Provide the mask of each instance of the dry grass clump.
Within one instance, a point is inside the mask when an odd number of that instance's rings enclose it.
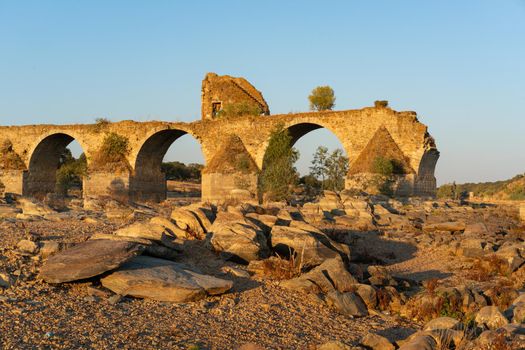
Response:
[[[126,158],[130,151],[129,140],[124,136],[114,133],[108,133],[105,137],[100,147],[93,157],[91,165],[94,169],[115,172],[132,170]]]
[[[390,304],[392,301],[392,297],[390,293],[386,290],[381,288],[377,289],[376,293],[378,302],[378,308],[382,311],[390,310],[389,309]]]
[[[438,281],[440,281],[436,278],[431,278],[433,279],[426,280],[423,282],[423,286],[428,294],[431,295],[435,295],[435,291],[438,285]]]
[[[95,119],[95,123],[93,126],[95,132],[99,133],[108,128],[111,123],[112,122],[108,119],[106,118],[97,118]]]
[[[290,259],[285,259],[279,256],[274,256],[264,260],[263,265],[263,272],[265,276],[271,279],[278,280],[284,280],[293,278],[297,277],[301,274],[302,268],[302,259],[297,257],[296,254],[290,254]]]
[[[508,280],[500,280],[497,284],[483,293],[490,298],[492,304],[503,310],[507,309],[512,303],[512,302],[518,295],[515,289],[512,285],[512,281]]]
[[[477,258],[474,262],[471,269],[467,274],[467,277],[471,279],[476,281],[481,282],[487,281],[497,276],[509,277],[511,273],[508,262],[504,259],[493,254],[481,258]]]

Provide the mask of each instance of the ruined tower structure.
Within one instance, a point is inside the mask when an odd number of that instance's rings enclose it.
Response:
[[[202,99],[201,112],[203,120],[215,119],[219,117],[224,113],[237,111],[237,114],[270,115],[270,110],[261,92],[259,91],[245,79],[241,77],[234,77],[226,75],[220,76],[214,73],[208,73],[202,82]]]
[[[83,197],[111,196],[128,197],[138,201],[162,201],[167,195],[166,176],[162,169],[162,162],[167,151],[181,136],[189,134],[199,142],[204,159],[201,187],[203,201],[220,202],[240,193],[251,198],[257,198],[257,185],[272,132],[278,127],[283,127],[289,132],[293,143],[313,130],[324,128],[332,132],[340,141],[349,159],[350,168],[345,177],[345,188],[367,190],[376,183],[382,173],[377,168],[378,160],[392,165],[392,173],[388,180],[388,189],[393,195],[433,197],[436,193],[435,167],[440,154],[426,126],[419,121],[415,112],[391,110],[386,103],[354,110],[293,113],[269,116],[269,108],[261,93],[245,79],[208,73],[202,83],[202,121],[178,122],[158,121],[142,122],[126,121],[93,125],[50,125],[0,126],[0,186],[9,194],[42,197],[55,191],[60,157],[69,143],[76,139],[87,158],[87,169],[83,181]],[[103,156],[105,140],[111,136],[127,141],[128,149],[115,164],[96,161]]]

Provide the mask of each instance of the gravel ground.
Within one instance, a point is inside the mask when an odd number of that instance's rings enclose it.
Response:
[[[279,282],[257,278],[239,278],[220,272],[226,263],[208,249],[203,242],[194,241],[178,260],[191,264],[205,273],[234,281],[234,289],[226,294],[191,303],[175,304],[130,298],[114,300],[112,293],[100,287],[99,278],[82,282],[51,285],[40,281],[37,277],[41,262],[40,257],[15,252],[17,241],[31,237],[37,241],[52,240],[68,244],[86,241],[93,233],[112,233],[119,225],[94,216],[98,220],[91,224],[78,219],[55,222],[50,221],[20,222],[0,221],[0,272],[7,272],[17,279],[12,289],[0,290],[0,349],[236,349],[244,343],[254,343],[265,349],[315,349],[318,345],[331,341],[338,341],[351,346],[358,346],[359,340],[368,332],[378,333],[392,341],[404,339],[421,328],[422,324],[393,315],[379,313],[362,319],[344,316],[321,304],[313,297],[280,288]],[[409,232],[390,227],[382,227],[386,233],[358,233],[353,239],[352,251],[365,251],[368,256],[380,258],[392,274],[418,282],[437,277],[443,283],[453,285],[463,281],[465,260],[453,255],[447,245],[420,243],[421,232]],[[437,211],[428,217],[428,221],[463,220],[469,223],[483,221],[491,232],[507,229],[516,223],[503,212],[490,208],[467,211]]]
[[[90,286],[100,289],[97,280],[57,285],[50,285],[38,280],[37,275],[41,263],[36,257],[19,255],[15,251],[17,241],[32,235],[41,240],[54,240],[71,243],[83,241],[96,232],[112,232],[117,225],[105,223],[91,225],[74,219],[63,222],[38,221],[25,224],[4,222],[0,226],[0,263],[1,269],[19,277],[14,287],[0,294],[0,349],[187,349],[194,345],[201,349],[234,349],[245,343],[255,343],[267,349],[308,349],[329,341],[337,340],[349,345],[356,345],[363,335],[370,331],[386,336],[392,340],[402,339],[415,331],[418,325],[394,316],[379,315],[356,319],[341,315],[305,295],[291,292],[280,288],[278,282],[272,281],[236,278],[234,291],[218,297],[211,297],[195,303],[174,304],[129,298],[124,298],[117,303],[112,303],[108,298],[111,294],[98,296],[88,292]],[[205,272],[232,279],[230,275],[220,275],[220,268],[224,263],[197,242],[192,252],[183,254],[180,260],[192,263]]]

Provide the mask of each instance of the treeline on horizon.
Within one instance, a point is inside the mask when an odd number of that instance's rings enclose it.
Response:
[[[514,200],[525,200],[525,174],[519,174],[510,179],[492,182],[471,183],[457,184],[453,183],[440,186],[437,191],[437,197],[445,199],[455,199],[466,198],[471,191],[476,197],[491,199]]]

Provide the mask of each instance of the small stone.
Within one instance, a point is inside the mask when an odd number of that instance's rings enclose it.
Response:
[[[236,277],[246,278],[250,278],[250,276],[249,272],[239,268],[231,266],[225,266],[220,269],[225,273],[228,273]]]
[[[122,296],[118,294],[115,294],[113,295],[107,299],[110,304],[115,305],[119,303],[122,299]]]
[[[328,305],[333,307],[339,312],[345,315],[360,317],[368,315],[368,311],[364,303],[360,297],[351,292],[341,293],[334,291],[328,293],[326,297],[326,301]]]
[[[348,346],[338,341],[332,341],[323,344],[317,347],[317,350],[350,350],[352,349]]]
[[[12,280],[9,274],[0,272],[0,288],[4,288],[6,289],[10,288],[12,284]]]
[[[460,326],[460,321],[457,320],[451,317],[439,317],[430,321],[424,326],[423,330],[429,330],[450,329],[455,329],[459,324]]]
[[[395,350],[395,346],[387,339],[386,338],[376,334],[371,333],[367,333],[361,341],[361,343],[367,347],[372,349],[373,350]]]
[[[58,242],[52,241],[45,241],[41,242],[40,254],[44,259],[60,251],[60,245]]]
[[[490,329],[496,329],[505,325],[509,323],[509,322],[496,306],[486,306],[481,308],[477,314],[476,313],[475,322],[479,324],[484,325]]]
[[[38,246],[35,242],[28,240],[24,240],[26,239],[22,240],[17,243],[17,247],[20,251],[32,254],[36,253],[38,250]]]

